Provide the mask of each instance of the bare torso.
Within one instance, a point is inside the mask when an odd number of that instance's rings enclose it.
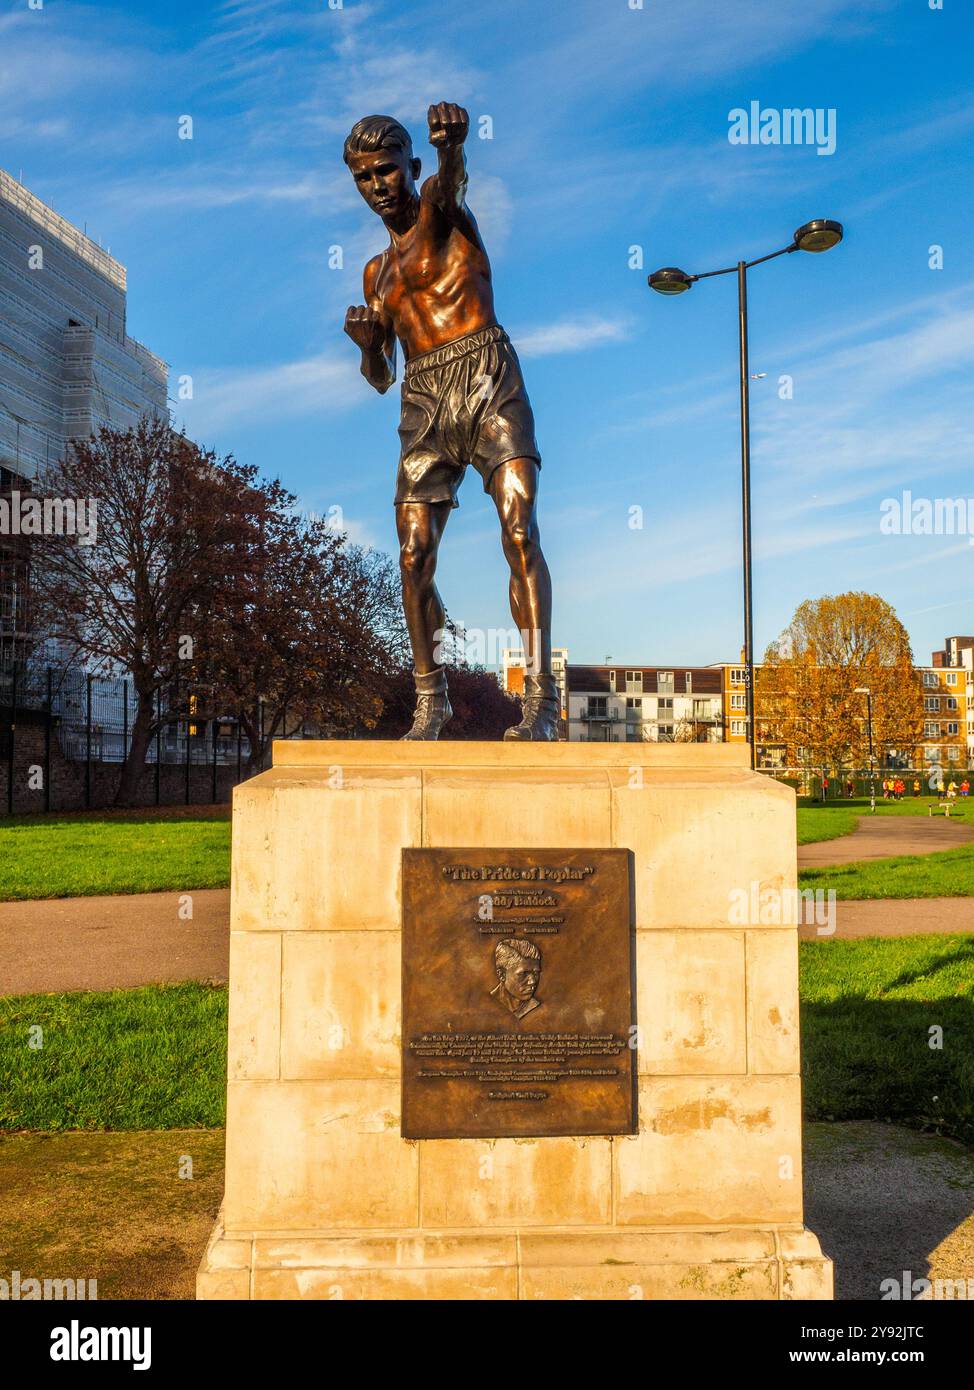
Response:
[[[407,360],[496,323],[489,261],[473,215],[465,207],[459,217],[449,221],[427,195],[424,187],[415,224],[402,234],[391,233],[390,246],[366,266],[365,290],[368,303],[390,321]]]

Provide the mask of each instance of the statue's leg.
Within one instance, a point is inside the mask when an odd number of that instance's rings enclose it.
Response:
[[[413,726],[404,737],[410,739],[435,740],[452,714],[448,697],[445,670],[437,661],[438,646],[445,623],[445,611],[434,581],[438,546],[452,506],[449,501],[437,503],[403,503],[396,506],[396,519],[400,550],[400,568],[404,612],[413,654],[417,698]]]
[[[507,731],[505,737],[509,739],[551,741],[558,737],[559,704],[557,687],[552,675],[551,656],[551,580],[541,547],[536,511],[538,464],[534,458],[517,458],[498,466],[490,480],[490,491],[498,511],[504,552],[510,567],[510,601],[512,616],[522,636],[526,661],[524,717],[520,725]]]

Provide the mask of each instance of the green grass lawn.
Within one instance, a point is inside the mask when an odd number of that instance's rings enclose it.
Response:
[[[799,886],[803,889],[834,890],[838,900],[847,900],[938,897],[964,897],[974,895],[974,844],[940,852],[804,869],[799,872]]]
[[[799,871],[799,881],[801,888],[834,890],[839,900],[859,899],[969,896],[974,894],[974,850],[973,846],[915,856],[903,856]],[[829,840],[852,833],[861,817],[870,816],[868,801],[856,800],[815,803],[802,798],[797,809],[799,845]],[[936,806],[936,798],[906,798],[899,802],[877,800],[876,815],[882,817],[926,816],[929,804]],[[950,820],[974,825],[974,804],[969,798],[955,804]]]
[[[224,1124],[226,1072],[226,989],[194,983],[94,993],[0,997],[0,1129],[46,1130],[207,1128]],[[32,1049],[32,1037],[43,1045]]]
[[[823,803],[810,798],[799,798],[797,812],[799,845],[820,842],[848,834],[855,829],[860,816],[872,816],[868,799],[837,799]],[[880,793],[877,797],[875,816],[892,817],[928,816],[928,808],[932,805],[936,815],[939,797],[923,796],[916,798],[907,795],[900,801],[883,801]],[[951,820],[974,825],[974,800],[958,798],[953,807]]]
[[[797,809],[798,844],[802,845],[834,839],[851,833],[856,829],[861,811],[836,804],[817,807],[800,803]]]
[[[160,810],[0,818],[0,901],[225,887],[230,881],[230,811],[195,813],[177,807]],[[804,872],[801,879],[805,887],[834,887],[841,898],[971,895],[974,891],[974,879],[967,851],[957,850],[935,855]],[[836,801],[823,804],[802,800],[797,808],[799,845],[845,836],[855,829],[859,815],[869,815],[868,800]],[[925,815],[930,798],[897,802],[877,802],[877,816]],[[974,801],[958,801],[954,818],[974,825]]]
[[[974,1143],[974,939],[964,935],[802,943],[800,955],[805,1109],[808,1120],[878,1119],[931,1128]],[[103,1129],[121,1130],[214,1127],[223,1123],[226,1067],[226,989],[192,983],[125,991],[0,998],[0,1129],[46,1130]],[[34,1051],[28,1045],[33,1025],[43,1028],[43,1048]],[[943,1048],[930,1048],[931,1027],[943,1028]]]
[[[124,814],[41,817],[16,817],[0,820],[0,901],[223,887],[229,883],[230,855],[229,807],[225,813],[187,814],[182,811],[159,815],[136,811]]]
[[[966,934],[802,943],[800,948],[804,1101],[808,1120],[889,1119],[916,1127],[932,1127],[970,1143],[974,1142],[974,940]],[[942,1048],[931,1047],[931,1028],[942,1028]]]

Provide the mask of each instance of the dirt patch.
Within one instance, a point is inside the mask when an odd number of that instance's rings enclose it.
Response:
[[[96,1280],[98,1299],[192,1299],[195,1295],[195,1275],[223,1196],[224,1131],[173,1131],[134,1133],[85,1133],[8,1135],[0,1139],[0,1189],[8,1195],[0,1208],[0,1278],[19,1270],[21,1278]]]
[[[10,1135],[0,1139],[0,1189],[11,1195],[0,1209],[0,1277],[19,1269],[22,1278],[97,1278],[99,1299],[186,1299],[194,1297],[195,1274],[223,1195],[223,1131],[184,1130],[130,1134],[86,1133]],[[959,1143],[876,1122],[814,1123],[805,1127],[805,1220],[836,1264],[836,1297],[879,1301],[883,1279],[901,1280],[907,1270],[914,1279],[974,1281],[974,1154]],[[192,1159],[192,1179],[178,1176],[187,1156]]]

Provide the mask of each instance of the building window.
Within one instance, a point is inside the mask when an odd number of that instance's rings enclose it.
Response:
[[[730,729],[732,734],[743,735],[746,730],[746,721],[744,720],[735,719],[730,721]]]
[[[946,678],[947,685],[951,687],[956,687],[957,681],[957,674],[952,672],[951,673],[947,673]]]
[[[948,722],[946,727],[948,736],[956,736],[959,731],[959,724],[956,722]]]
[[[692,672],[687,671],[685,674],[685,688],[687,693],[690,693],[692,689]]]
[[[625,676],[626,688],[627,692],[638,693],[642,691],[643,683],[643,675],[642,671],[626,671]]]
[[[958,762],[960,758],[960,749],[955,746],[949,746],[947,750],[948,762]]]
[[[925,722],[924,727],[924,737],[929,738],[940,738],[940,727],[939,723],[933,722]]]
[[[940,698],[927,696],[924,700],[924,710],[930,712],[939,712],[940,708]]]
[[[937,672],[933,671],[923,672],[923,685],[929,688],[937,688],[939,683]]]
[[[590,719],[601,718],[603,719],[607,717],[607,697],[595,697],[589,696],[585,717]]]
[[[733,693],[731,696],[731,709],[746,709],[746,695],[742,693]]]
[[[952,696],[947,696],[945,707],[948,711],[956,711],[958,708],[958,701],[956,697]]]

